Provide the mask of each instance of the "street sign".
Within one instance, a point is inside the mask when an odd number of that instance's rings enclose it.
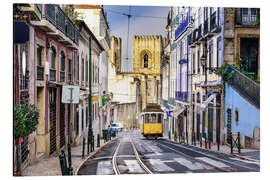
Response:
[[[78,104],[79,102],[80,93],[80,89],[79,86],[75,86],[67,85],[66,86],[62,86],[62,103],[69,103]]]

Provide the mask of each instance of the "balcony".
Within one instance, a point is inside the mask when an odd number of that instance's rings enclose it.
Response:
[[[182,92],[180,91],[176,91],[175,94],[176,100],[186,102],[188,102],[188,92],[186,91]]]
[[[203,35],[206,36],[207,35],[209,31],[209,26],[208,28],[209,24],[208,26],[208,20],[207,18],[204,22]]]
[[[175,40],[179,38],[183,32],[187,29],[189,21],[187,20],[189,20],[188,17],[187,18],[182,21],[182,22],[178,27],[175,32]]]
[[[37,80],[44,80],[44,67],[42,66],[37,66]]]
[[[260,88],[259,84],[258,84],[237,70],[235,69],[231,66],[230,65],[228,71],[232,73],[233,71],[233,75],[231,81],[231,86],[237,90],[240,94],[246,98],[253,104],[258,108],[260,108]]]
[[[36,4],[20,4],[20,10],[26,12],[30,13],[31,17],[31,20],[34,21],[40,21],[42,16],[42,8],[41,6],[43,5],[39,4],[35,5]]]
[[[78,42],[79,33],[78,31],[71,20],[59,6],[52,4],[47,4],[43,5],[39,5],[39,10],[40,8],[43,15],[41,21],[35,21],[32,23],[34,26],[38,26],[49,35],[54,37],[64,44],[73,47],[77,48]]]
[[[49,78],[50,76],[49,80],[52,81],[56,81],[56,70],[54,69],[50,69],[50,74]]]
[[[196,39],[197,43],[200,43],[200,41],[202,37],[202,24],[200,24],[198,28],[197,35]]]
[[[212,15],[211,13],[210,20],[210,31],[213,33],[217,33],[221,31],[221,29],[219,25],[218,24],[218,19],[215,11]]]
[[[68,81],[71,82],[72,82],[72,74],[70,73],[68,73]]]
[[[64,71],[60,71],[60,82],[65,82],[65,72]]]

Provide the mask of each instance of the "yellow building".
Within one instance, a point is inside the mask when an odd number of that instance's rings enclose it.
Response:
[[[165,38],[159,35],[160,36],[134,36],[133,43],[133,73],[132,71],[133,76],[137,82],[137,91],[136,97],[137,107],[137,118],[140,113],[146,106],[148,104],[156,104],[160,105],[161,87],[160,77],[161,73],[160,66],[163,53],[163,49],[165,45]]]

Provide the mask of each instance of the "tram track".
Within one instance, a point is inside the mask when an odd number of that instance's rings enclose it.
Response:
[[[147,175],[148,174],[153,174],[153,172],[143,163],[137,150],[132,140],[133,139],[129,139],[129,141],[132,147],[133,152],[135,156],[135,158],[137,161],[137,162]],[[119,155],[119,151],[120,147],[122,144],[121,140],[115,150],[114,154],[112,158],[112,163],[113,169],[115,173],[115,175],[118,175],[123,174],[120,170],[117,162],[117,158],[122,157],[123,157],[123,155]]]

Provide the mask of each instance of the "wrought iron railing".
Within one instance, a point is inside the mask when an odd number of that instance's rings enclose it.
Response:
[[[46,19],[50,21],[51,23],[55,25],[56,23],[56,13],[55,9],[56,9],[54,4],[46,4],[45,7],[45,15]]]
[[[176,39],[184,32],[188,25],[188,16],[187,18],[182,21],[182,22],[178,27],[175,32],[175,39]]]
[[[50,74],[49,78],[50,76],[50,81],[56,81],[56,70],[54,69],[50,69]]]
[[[202,24],[200,24],[198,28],[197,40],[199,40],[202,36]]]
[[[210,29],[211,31],[215,28],[217,27],[216,14],[216,13],[215,11],[212,15],[211,13],[210,20]]]
[[[242,73],[235,69],[231,66],[229,66],[229,72],[233,73],[233,74],[231,82],[232,87],[236,89],[241,94],[252,102],[256,107],[260,108],[260,88],[259,84],[258,84],[246,76]]]
[[[180,91],[176,91],[175,94],[176,100],[187,102],[188,102],[188,92],[186,91],[182,92]]]
[[[79,36],[79,32],[77,28],[74,28],[74,42],[78,45]]]
[[[56,25],[57,23],[57,28],[63,32],[64,34],[65,32],[65,17],[66,17],[64,12],[63,11],[60,7],[57,7],[57,12],[56,16],[57,18]]]
[[[207,18],[204,22],[204,26],[203,30],[204,28],[203,35],[206,35],[207,34],[209,30],[208,24],[208,20]]]
[[[72,74],[70,73],[68,73],[68,81],[71,82],[72,82]]]
[[[66,23],[66,35],[72,40],[74,40],[74,27],[71,20],[67,17],[66,20],[67,18]]]
[[[64,71],[60,71],[60,82],[64,82],[65,80],[65,72]]]
[[[44,80],[44,67],[42,66],[37,66],[37,80]]]

